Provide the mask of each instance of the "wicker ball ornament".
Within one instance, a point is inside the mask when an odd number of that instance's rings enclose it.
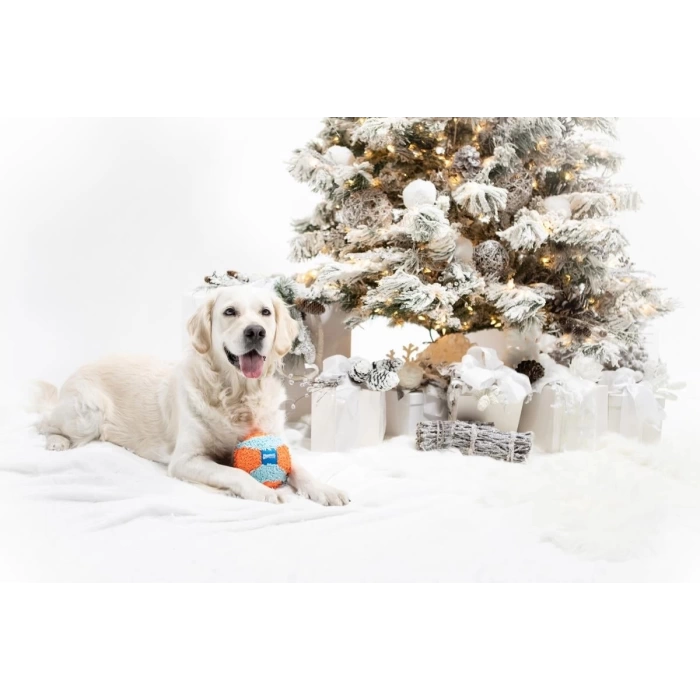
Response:
[[[544,377],[545,371],[544,367],[540,363],[535,360],[523,360],[517,365],[516,370],[519,373],[527,376],[531,383],[532,384]]]
[[[506,205],[505,212],[510,214],[514,214],[529,203],[533,194],[533,180],[529,172],[524,169],[518,169],[514,173],[506,175],[502,175],[494,179],[494,184],[507,190],[508,194]]]
[[[453,161],[453,166],[465,179],[470,179],[481,169],[481,158],[478,150],[470,144],[461,148],[454,154]]]
[[[473,260],[475,268],[485,277],[500,280],[502,280],[508,267],[509,259],[508,253],[502,244],[495,240],[489,240],[481,243],[474,248],[473,255]]]
[[[322,303],[312,299],[297,299],[294,304],[301,312],[312,315],[322,315],[326,309]]]
[[[392,221],[392,205],[385,193],[373,188],[351,193],[346,199],[341,209],[342,221],[350,227],[365,226],[373,226],[380,227],[389,225]]]

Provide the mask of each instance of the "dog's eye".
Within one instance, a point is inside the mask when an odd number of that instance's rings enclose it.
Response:
[[[229,316],[233,316],[238,315],[236,311],[233,307],[225,308],[224,315]]]
[[[262,315],[265,316],[269,316],[271,315],[271,311],[269,309],[265,308],[263,308],[261,312]]]

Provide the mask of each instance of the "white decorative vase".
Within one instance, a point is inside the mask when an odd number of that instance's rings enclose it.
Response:
[[[425,402],[425,397],[422,391],[403,392],[399,397],[399,391],[395,389],[386,392],[386,437],[415,434],[417,424],[422,420]]]

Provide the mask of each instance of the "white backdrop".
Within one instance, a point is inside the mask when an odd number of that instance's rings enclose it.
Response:
[[[285,269],[291,219],[307,214],[317,197],[287,174],[285,163],[292,150],[317,134],[320,118],[286,119],[148,119],[0,121],[0,328],[0,381],[5,399],[20,383],[37,376],[59,383],[80,364],[110,353],[147,353],[175,359],[181,352],[182,294],[214,269],[271,272]],[[696,374],[693,335],[697,333],[694,291],[697,283],[698,225],[692,214],[698,195],[699,144],[682,136],[697,133],[698,120],[623,118],[620,123],[621,148],[627,159],[621,178],[637,186],[646,202],[641,212],[623,217],[635,259],[671,288],[687,307],[660,324],[661,351],[676,376]],[[364,333],[354,346],[362,353],[382,353],[405,342],[400,336],[383,332]]]

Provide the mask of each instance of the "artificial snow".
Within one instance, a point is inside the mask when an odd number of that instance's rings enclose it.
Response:
[[[295,454],[318,477],[347,490],[353,502],[345,508],[328,508],[300,499],[284,486],[287,502],[278,506],[236,499],[167,477],[165,468],[109,444],[97,443],[64,452],[48,452],[32,426],[32,415],[13,413],[0,430],[0,578],[14,580],[125,581],[627,581],[700,579],[700,467],[693,436],[693,401],[686,395],[665,427],[662,444],[652,447],[607,434],[602,450],[535,455],[523,464],[510,464],[451,452],[427,453],[417,451],[410,437],[396,437],[376,447],[341,453],[313,453],[297,445]],[[289,430],[288,442],[299,442],[299,434]]]

